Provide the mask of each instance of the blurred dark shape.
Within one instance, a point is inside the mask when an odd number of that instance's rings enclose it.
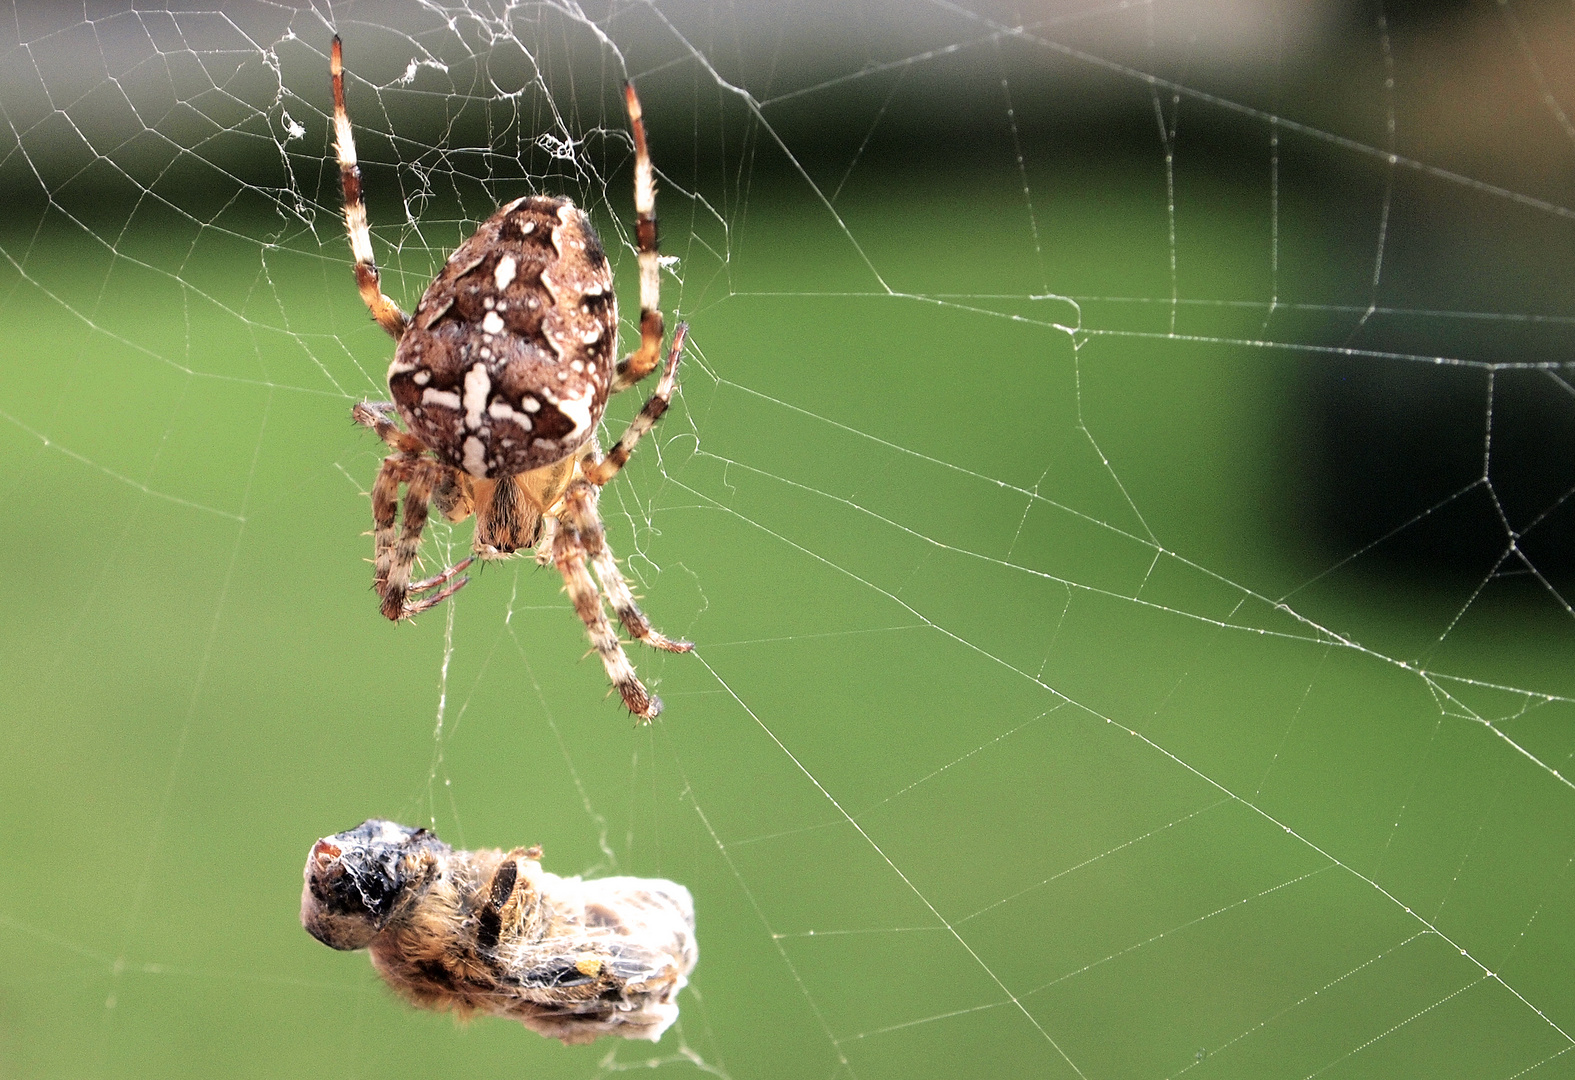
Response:
[[[1308,434],[1304,476],[1314,537],[1331,559],[1357,555],[1365,566],[1438,579],[1483,579],[1489,574],[1531,574],[1526,562],[1555,583],[1575,569],[1575,391],[1562,373],[1546,370],[1498,370],[1362,357],[1320,364],[1309,382]]]
[[[1342,212],[1325,216],[1335,292],[1343,306],[1292,330],[1288,339],[1362,353],[1319,357],[1304,368],[1289,411],[1303,421],[1291,483],[1300,486],[1301,523],[1324,559],[1432,585],[1475,588],[1491,573],[1520,577],[1543,596],[1550,585],[1566,597],[1575,581],[1575,375],[1569,346],[1575,325],[1568,287],[1571,217],[1568,125],[1551,100],[1566,100],[1575,79],[1575,29],[1566,6],[1388,3],[1382,8],[1394,66],[1394,133],[1366,130],[1361,140],[1419,164],[1389,168],[1380,156],[1367,166],[1350,159],[1325,172],[1317,200]],[[1364,14],[1353,7],[1343,31],[1355,62],[1342,115],[1362,115],[1351,103],[1365,96],[1369,120],[1389,115],[1373,89],[1376,7]]]

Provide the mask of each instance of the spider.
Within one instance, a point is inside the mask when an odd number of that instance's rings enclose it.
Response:
[[[655,1041],[678,1018],[677,998],[697,960],[693,901],[687,889],[668,880],[615,877],[584,881],[543,871],[541,847],[455,851],[430,832],[374,819],[314,843],[305,864],[301,912],[302,927],[323,943],[340,950],[370,949],[373,965],[394,989],[418,1006],[455,1012],[462,1020],[477,1011],[515,1019],[539,1033],[568,1044],[589,1042],[604,1034]]]
[[[642,614],[607,542],[597,508],[599,489],[614,477],[668,407],[688,326],[678,325],[654,392],[607,456],[602,456],[595,434],[609,395],[631,388],[656,370],[666,329],[659,307],[659,270],[653,175],[638,97],[629,83],[623,89],[635,150],[635,197],[641,307],[639,348],[615,365],[618,319],[612,272],[601,243],[586,216],[566,197],[526,196],[505,204],[452,253],[409,317],[382,291],[370,240],[353,135],[345,106],[341,41],[334,36],[330,64],[344,213],[360,295],[375,321],[398,341],[387,376],[392,402],[363,401],[353,408],[352,419],[376,432],[394,452],[385,458],[373,487],[374,582],[385,617],[398,621],[428,610],[467,584],[461,573],[477,557],[496,560],[535,546],[538,563],[555,563],[611,682],[639,723],[650,722],[663,707],[638,678],[608,620],[588,563],[628,634],[659,650],[687,653],[694,645],[666,638]],[[453,524],[475,515],[473,555],[425,580],[411,581],[430,502]],[[395,527],[400,485],[406,485],[402,529]]]

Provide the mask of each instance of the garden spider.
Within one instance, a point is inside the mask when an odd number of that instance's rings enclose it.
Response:
[[[475,558],[503,558],[535,545],[538,561],[555,563],[611,682],[637,720],[648,723],[662,708],[637,677],[607,616],[589,564],[622,624],[633,637],[661,650],[686,653],[694,646],[658,633],[639,608],[607,545],[597,506],[599,489],[618,473],[639,441],[668,408],[687,327],[678,325],[655,391],[605,458],[594,436],[609,395],[631,388],[654,371],[661,356],[665,325],[659,309],[659,270],[653,175],[638,97],[626,83],[625,98],[635,149],[635,207],[640,277],[641,345],[615,365],[618,319],[611,267],[589,220],[568,198],[529,195],[504,205],[455,250],[409,317],[380,290],[343,86],[342,47],[336,35],[331,54],[334,122],[346,221],[360,295],[376,321],[398,342],[387,376],[393,402],[360,402],[352,419],[374,430],[395,452],[385,458],[372,490],[375,582],[384,616],[397,621],[425,611],[455,593],[468,579],[459,575]],[[455,524],[475,513],[474,555],[422,581],[410,581],[430,503]],[[401,483],[406,485],[402,531],[395,526]]]

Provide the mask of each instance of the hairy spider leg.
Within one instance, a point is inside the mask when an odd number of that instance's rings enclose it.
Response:
[[[434,503],[450,522],[463,521],[472,511],[473,505],[467,479],[439,461],[422,456],[425,446],[411,434],[401,431],[392,421],[393,403],[364,401],[352,408],[353,420],[374,430],[396,453],[385,458],[371,492],[374,524],[374,586],[382,599],[382,610],[389,619],[405,618],[429,609],[463,587],[469,578],[460,578],[438,593],[409,603],[408,598],[449,582],[474,561],[469,557],[430,578],[410,583],[409,578],[427,516],[427,503]],[[395,524],[401,483],[407,486],[403,536]]]
[[[591,643],[600,656],[608,677],[630,711],[640,723],[648,723],[661,712],[661,700],[651,695],[639,679],[605,613],[601,595],[587,570],[586,557],[592,553],[591,544],[606,549],[594,506],[597,489],[583,480],[575,480],[565,493],[553,537],[553,559],[564,579],[566,590],[577,613],[586,626]]]
[[[566,511],[572,519],[570,525],[579,532],[581,542],[609,604],[631,636],[655,648],[675,652],[686,652],[693,649],[693,643],[672,640],[655,630],[636,602],[627,580],[618,568],[616,559],[605,539],[605,532],[593,503],[585,500],[572,506],[565,500]],[[668,408],[678,366],[688,330],[687,324],[680,323],[675,332],[663,373],[653,394],[606,457],[599,461],[585,461],[582,465],[584,477],[590,484],[600,487],[612,479],[628,461],[641,438],[653,428]]]
[[[628,461],[641,438],[653,428],[669,406],[677,369],[688,329],[687,323],[680,323],[676,330],[663,373],[652,395],[604,459],[584,466],[584,475],[589,482],[599,487],[610,481]]]
[[[393,449],[407,455],[420,456],[427,448],[416,437],[399,429],[392,419],[396,408],[392,402],[377,402],[364,400],[352,408],[352,419],[357,423],[370,428]],[[434,489],[433,502],[449,522],[457,524],[467,519],[475,511],[474,486],[468,474],[446,467]]]
[[[374,586],[381,595],[385,595],[392,565],[394,545],[397,535],[396,518],[400,484],[407,481],[417,457],[411,455],[400,454],[385,457],[371,491],[374,531]]]
[[[355,275],[362,300],[376,321],[395,339],[401,338],[408,324],[408,317],[380,288],[380,279],[371,244],[367,215],[361,192],[361,178],[354,139],[345,105],[341,40],[336,34],[331,45],[331,76],[334,104],[335,144],[340,170],[346,227],[355,261]]]
[[[399,429],[392,419],[395,411],[394,403],[390,402],[363,400],[352,408],[352,420],[356,423],[372,429],[389,447],[403,454],[420,455],[426,448],[416,437]]]
[[[382,611],[388,618],[396,620],[419,614],[451,596],[468,582],[468,577],[455,577],[474,561],[469,557],[432,577],[414,582],[409,580],[427,515],[427,503],[433,496],[433,489],[449,470],[433,459],[397,454],[385,458],[371,492],[374,524],[374,587],[382,599]],[[404,527],[402,534],[396,524],[399,484],[407,484]],[[432,595],[415,600],[407,599],[447,583],[447,587]]]
[[[410,584],[408,588],[409,593],[416,594],[443,584],[467,568],[474,560],[473,556],[464,559],[436,575]],[[413,606],[406,610],[408,614],[423,611],[452,595],[468,581],[468,577],[458,581],[441,593],[419,601],[419,607]]]
[[[627,581],[618,567],[616,558],[605,542],[605,534],[597,523],[595,545],[582,533],[592,566],[610,605],[632,637],[652,647],[666,651],[680,653],[692,651],[694,646],[692,642],[670,639],[653,628],[648,618],[638,606]]]
[[[610,392],[617,393],[629,388],[649,375],[659,361],[665,326],[660,310],[660,274],[658,228],[654,210],[655,202],[654,176],[645,133],[640,103],[632,84],[624,83],[625,101],[635,148],[634,177],[637,245],[640,272],[641,342],[639,348],[618,364]]]
[[[604,528],[592,497],[570,502],[566,495],[561,514],[569,518],[568,526],[579,533],[581,546],[588,557],[609,604],[631,636],[655,648],[673,652],[689,652],[695,647],[690,642],[672,640],[655,630],[636,602],[627,580],[618,568],[616,558],[606,542]],[[688,327],[680,323],[665,371],[655,393],[606,459],[593,464],[587,460],[584,465],[585,481],[598,486],[614,475],[628,459],[640,437],[652,427],[665,411],[679,354]],[[594,474],[605,468],[607,476],[599,481]]]
[[[471,563],[469,558],[431,578],[411,584],[410,575],[416,560],[434,490],[448,468],[431,458],[417,458],[409,467],[403,511],[403,524],[382,589],[382,612],[389,619],[398,620],[424,612],[450,596],[467,583],[468,578],[449,580]],[[413,600],[409,596],[448,582],[446,587],[432,595]]]

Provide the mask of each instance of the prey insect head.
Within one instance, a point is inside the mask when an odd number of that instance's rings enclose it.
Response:
[[[364,949],[403,905],[413,886],[421,884],[432,861],[424,856],[449,849],[426,829],[414,829],[384,820],[370,819],[354,829],[317,840],[306,863],[301,915],[303,927],[320,941],[338,950]]]

